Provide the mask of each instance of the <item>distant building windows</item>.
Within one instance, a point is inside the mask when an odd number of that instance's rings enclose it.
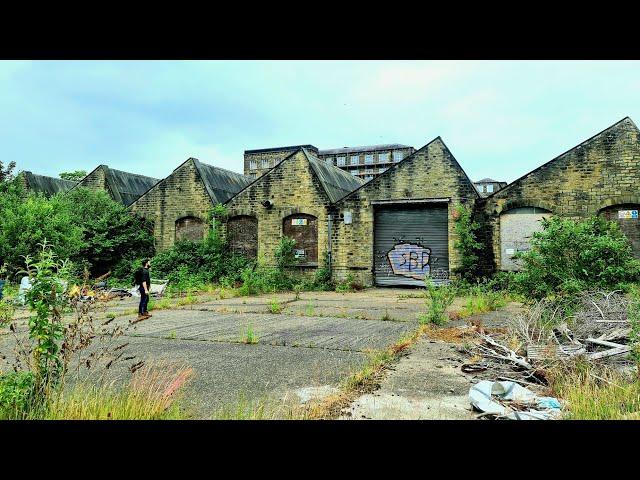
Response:
[[[325,159],[326,163],[334,165],[332,164],[334,164],[333,159],[333,157],[328,157]]]
[[[346,157],[337,157],[337,165],[340,166],[345,166],[346,164]]]
[[[249,163],[249,166],[250,170],[256,170],[257,168],[257,161],[253,160],[252,159]]]
[[[385,168],[380,168],[379,171],[379,173],[381,173],[385,172],[388,168],[389,167],[383,167]]]
[[[350,157],[350,165],[358,165],[359,163],[359,157],[358,155],[354,155]]]
[[[367,174],[372,174],[374,173],[373,168],[366,168],[364,173]]]
[[[267,159],[263,159],[261,163],[261,168],[270,168],[270,161]]]
[[[487,185],[486,186],[486,190],[484,190],[488,193],[492,193],[494,191],[493,184],[489,184]]]
[[[393,151],[393,158],[394,162],[400,162],[404,157],[404,152],[400,151]]]
[[[381,163],[387,163],[389,160],[389,156],[388,152],[384,152],[386,153],[379,153],[378,156],[378,162]]]
[[[373,154],[366,154],[365,157],[365,164],[369,164],[367,165],[373,164]]]
[[[359,173],[357,169],[353,170],[352,169],[351,173],[353,176],[357,176]]]
[[[373,179],[373,176],[371,175],[367,175],[369,176],[365,176],[364,179],[365,181],[369,181]]]

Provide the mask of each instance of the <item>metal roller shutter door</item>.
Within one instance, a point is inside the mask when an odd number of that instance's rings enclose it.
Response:
[[[429,275],[436,284],[449,277],[448,248],[448,211],[447,204],[417,205],[404,205],[376,207],[374,219],[374,272],[376,285],[385,286],[405,285],[412,286],[424,286],[424,278]]]

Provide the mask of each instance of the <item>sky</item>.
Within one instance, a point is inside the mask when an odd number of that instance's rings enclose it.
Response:
[[[627,116],[640,125],[640,61],[0,61],[0,161],[15,161],[18,169],[55,177],[64,171],[91,170],[100,164],[161,179],[188,158],[243,173],[243,150],[310,143],[320,149],[389,143],[407,144],[419,149],[439,135],[472,180],[488,177],[509,183]]]

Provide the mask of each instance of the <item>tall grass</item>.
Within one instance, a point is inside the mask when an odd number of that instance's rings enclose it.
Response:
[[[53,399],[46,411],[40,418],[54,420],[142,420],[181,419],[185,418],[185,412],[181,410],[177,402],[181,388],[192,378],[194,372],[191,368],[164,366],[150,366],[136,371],[129,383],[119,388],[113,383],[106,383],[99,385],[78,384]]]

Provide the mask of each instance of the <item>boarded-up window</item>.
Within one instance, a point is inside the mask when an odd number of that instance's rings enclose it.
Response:
[[[632,245],[633,253],[636,258],[640,258],[640,204],[621,204],[608,207],[602,210],[599,214],[607,219],[618,223],[622,231],[627,237]]]
[[[229,219],[227,223],[227,235],[230,249],[235,253],[241,254],[247,257],[253,259],[257,257],[258,243],[258,222],[255,217],[247,216],[237,216]]]
[[[176,229],[176,241],[182,240],[199,241],[204,240],[205,224],[202,219],[190,216],[178,219],[175,223]]]
[[[534,233],[542,230],[541,219],[551,217],[551,212],[542,208],[532,207],[522,207],[512,209],[502,213],[500,217],[501,259],[501,269],[515,271],[519,270],[522,266],[512,257],[518,252],[529,250],[531,239]]]
[[[296,243],[294,248],[296,257],[301,263],[316,263],[318,260],[318,246],[317,217],[306,214],[297,214],[286,217],[283,221],[283,235],[294,239]]]

